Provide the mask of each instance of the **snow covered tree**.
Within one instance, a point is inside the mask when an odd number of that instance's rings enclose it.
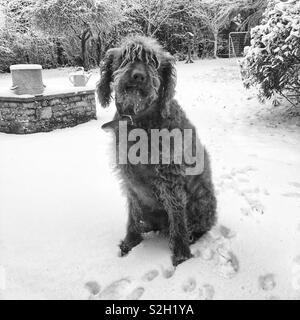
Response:
[[[124,13],[130,18],[140,23],[142,27],[142,30],[145,35],[154,37],[161,28],[163,24],[167,23],[169,19],[181,13],[191,10],[193,5],[192,1],[186,0],[123,0],[124,8],[125,8]]]
[[[30,9],[34,2],[34,0],[0,0],[0,71],[8,71],[10,65],[16,62],[20,56],[13,51],[17,47],[23,47],[26,41],[23,41],[30,32],[32,27],[30,19]],[[21,53],[23,54],[25,50]]]
[[[241,64],[244,83],[247,88],[251,86],[258,86],[259,90],[259,95],[261,99],[270,98],[277,93],[285,97],[292,102],[292,98],[296,98],[300,96],[300,2],[296,0],[282,1],[271,1],[265,15],[263,24],[252,29],[251,34],[251,45],[248,49],[246,55]]]
[[[0,5],[0,10],[2,13],[2,18],[4,22],[4,27],[3,31],[10,33],[25,33],[29,31],[31,27],[30,10],[33,5],[35,1],[33,0],[1,0]]]
[[[88,41],[96,34],[99,40],[99,36],[103,30],[109,30],[118,18],[113,5],[107,1],[93,0],[53,0],[49,1],[45,0],[39,0],[34,8],[33,13],[36,26],[51,35],[63,36],[68,36],[72,35],[80,40],[81,46],[82,63],[86,70],[88,68],[87,45]]]
[[[217,0],[213,1],[209,0],[194,0],[194,7],[192,13],[191,11],[191,16],[200,20],[201,24],[208,30],[211,35],[213,39],[214,45],[214,57],[217,58],[218,44],[218,38],[220,31],[226,27],[230,22],[232,18],[236,15],[241,5],[244,4],[243,1],[235,0]]]
[[[261,23],[264,13],[268,5],[269,0],[247,0],[241,5],[241,9],[240,7],[242,13],[245,18],[241,25],[240,30],[250,30]]]

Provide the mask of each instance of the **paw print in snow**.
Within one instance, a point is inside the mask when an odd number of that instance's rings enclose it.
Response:
[[[215,293],[214,287],[212,285],[208,284],[204,284],[199,290],[199,299],[202,300],[213,300]]]
[[[154,280],[159,274],[158,270],[154,269],[155,270],[151,270],[146,273],[142,278],[142,280],[147,281],[149,282]]]
[[[89,300],[121,300],[125,299],[136,300],[140,298],[144,292],[144,287],[132,288],[134,283],[129,279],[125,278],[113,282],[107,286],[100,292],[100,286],[95,282],[89,282],[84,286],[90,291],[90,295]]]
[[[175,272],[175,268],[173,266],[169,268],[164,269],[166,268],[162,267],[162,274],[165,279],[169,279],[169,278],[173,277],[173,276]]]
[[[225,248],[221,246],[217,249],[218,257],[218,271],[223,277],[227,278],[231,278],[236,275],[239,270],[239,262],[236,256],[233,252],[229,251]]]
[[[270,273],[259,277],[259,286],[262,290],[267,291],[273,290],[275,287],[276,286],[275,275]]]
[[[230,229],[227,227],[223,225],[219,225],[221,226],[219,228],[220,232],[224,238],[230,239],[236,236],[235,232]]]
[[[195,290],[196,286],[196,280],[193,278],[189,278],[183,283],[182,287],[183,291],[187,293],[187,292],[191,292]]]

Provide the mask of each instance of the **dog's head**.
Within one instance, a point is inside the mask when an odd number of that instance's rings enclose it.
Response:
[[[168,52],[164,51],[160,45],[153,38],[139,37],[126,38],[120,47],[108,50],[101,66],[101,78],[97,85],[97,91],[99,100],[102,106],[106,107],[110,104],[112,89],[114,89],[116,103],[119,113],[136,114],[151,106],[155,102],[160,102],[163,106],[174,97],[175,91],[176,79],[175,60]]]

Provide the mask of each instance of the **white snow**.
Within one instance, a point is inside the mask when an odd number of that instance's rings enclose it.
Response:
[[[13,70],[41,70],[42,68],[42,66],[37,64],[18,64],[10,66],[10,70],[12,71]]]
[[[0,290],[3,299],[88,299],[118,298],[139,299],[300,299],[300,230],[300,121],[299,117],[287,118],[283,107],[273,108],[270,104],[260,105],[253,91],[246,91],[242,85],[236,60],[206,60],[187,65],[178,63],[178,75],[177,98],[199,130],[199,135],[211,154],[214,180],[218,196],[218,225],[192,248],[195,257],[174,269],[171,265],[170,254],[167,241],[157,235],[150,235],[125,258],[118,257],[118,243],[124,235],[127,218],[125,200],[121,193],[118,181],[111,170],[110,135],[101,130],[101,123],[110,120],[114,112],[113,106],[106,110],[98,109],[99,119],[73,128],[24,136],[0,134],[0,263],[5,271],[5,289]],[[43,70],[44,83],[49,86],[65,86],[69,70]],[[10,87],[10,75],[0,75],[0,88]],[[95,70],[89,84],[95,83],[99,72]]]

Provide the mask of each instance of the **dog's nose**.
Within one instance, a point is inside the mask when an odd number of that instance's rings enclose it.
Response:
[[[145,79],[146,76],[145,73],[140,70],[134,70],[132,73],[132,78],[135,82],[139,83],[143,83]]]

